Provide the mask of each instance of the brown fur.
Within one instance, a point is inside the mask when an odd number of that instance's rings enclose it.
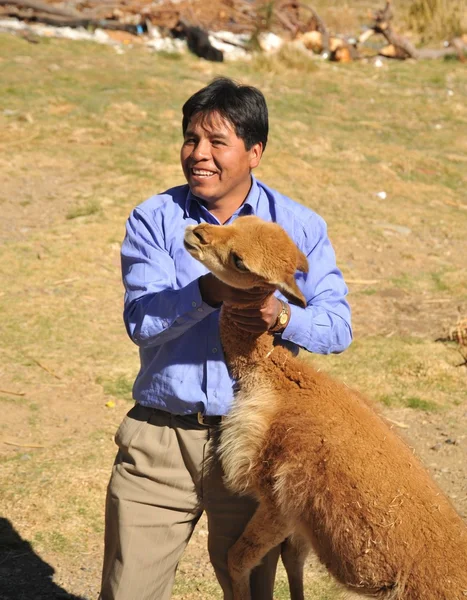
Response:
[[[467,595],[467,527],[450,503],[406,445],[376,413],[361,395],[278,347],[273,348],[271,335],[254,336],[241,331],[221,315],[221,338],[230,370],[239,381],[239,392],[221,433],[220,452],[228,484],[233,491],[250,494],[257,498],[260,506],[243,534],[230,551],[229,568],[234,585],[234,600],[249,600],[249,573],[269,550],[293,533],[300,537],[300,548],[297,552],[283,551],[294,600],[303,599],[303,588],[297,581],[303,567],[303,539],[307,540],[336,579],[350,592],[386,600],[464,600]],[[280,227],[253,217],[244,217],[225,227],[205,225],[187,229],[186,248],[225,282],[243,289],[267,283],[276,285],[289,299],[303,305],[304,299],[293,280],[295,269],[307,270],[302,255]],[[232,252],[240,257],[250,272],[239,271],[232,260]]]

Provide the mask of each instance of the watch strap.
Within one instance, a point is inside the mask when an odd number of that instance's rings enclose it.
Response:
[[[279,313],[273,326],[268,330],[273,333],[284,328],[287,324],[289,319],[289,307],[287,303],[279,299],[281,305],[281,309]]]

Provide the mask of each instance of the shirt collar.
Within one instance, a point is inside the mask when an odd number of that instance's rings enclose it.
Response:
[[[234,217],[245,215],[256,215],[258,211],[258,206],[260,198],[260,189],[256,179],[252,174],[251,176],[252,184],[249,192],[243,204],[236,211],[233,216]],[[201,203],[199,199],[193,194],[188,186],[188,191],[185,203],[185,217],[189,217],[193,202],[199,206]]]

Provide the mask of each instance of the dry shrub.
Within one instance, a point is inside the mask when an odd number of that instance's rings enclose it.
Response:
[[[451,39],[462,34],[466,27],[467,0],[413,0],[408,9],[407,19],[409,28],[415,32],[421,35],[422,41],[427,41],[445,39]]]

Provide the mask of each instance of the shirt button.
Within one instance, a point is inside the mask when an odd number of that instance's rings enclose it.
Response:
[[[202,309],[201,307],[197,309],[199,313],[200,312],[203,312],[203,307]]]
[[[212,354],[213,352],[214,354],[218,352],[217,346],[216,348],[215,346],[212,350]]]
[[[194,300],[192,303],[192,307],[196,307],[197,305],[197,304]]]

